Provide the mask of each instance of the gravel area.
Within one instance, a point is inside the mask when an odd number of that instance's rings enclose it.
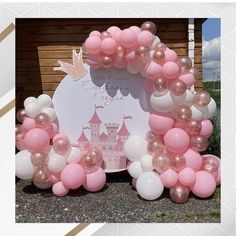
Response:
[[[138,222],[143,223],[160,222],[164,223],[173,222],[181,222],[185,223],[190,222],[200,223],[220,222],[220,188],[218,188],[216,194],[206,200],[199,199],[191,195],[189,201],[185,204],[176,204],[171,201],[168,196],[168,190],[165,191],[160,199],[153,201],[146,201],[139,197],[130,184],[131,180],[127,173],[121,174],[109,174],[107,178],[107,183],[102,191],[95,193],[89,193],[82,188],[76,191],[72,191],[66,196],[62,198],[56,197],[51,193],[51,189],[47,190],[41,190],[36,188],[31,182],[20,180],[16,182],[16,223],[47,223],[51,222],[56,223],[75,223],[79,222],[90,223],[106,222],[115,223],[129,223]]]

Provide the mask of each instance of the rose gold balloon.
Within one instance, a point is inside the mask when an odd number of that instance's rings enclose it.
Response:
[[[185,169],[186,163],[185,158],[180,154],[179,154],[175,156],[170,158],[170,166],[174,171],[178,172],[182,170],[184,167]]]
[[[158,92],[163,92],[167,91],[168,87],[168,83],[166,79],[160,77],[156,79],[155,79],[153,83],[153,87],[155,91],[156,90]]]
[[[190,68],[189,72],[193,74],[196,81],[198,78],[198,74],[199,72],[197,71],[199,70],[194,67],[193,67],[191,68]]]
[[[33,181],[34,181],[38,183],[45,184],[43,183],[47,183],[49,182],[48,177],[49,177],[48,172],[46,167],[42,168],[37,169],[35,173],[34,172]]]
[[[209,156],[204,158],[203,157],[202,166],[202,170],[204,170],[212,174],[214,174],[217,170],[218,172],[219,164],[219,163],[217,159]]]
[[[35,118],[35,123],[37,127],[41,128],[48,127],[46,126],[50,125],[51,121],[50,123],[50,118],[47,114],[43,113],[38,114]]]
[[[166,50],[166,45],[165,44],[160,42],[161,43],[159,43],[155,46],[155,50],[159,50],[164,51]]]
[[[110,33],[106,31],[103,31],[101,34],[101,39],[104,40],[106,38],[111,38],[112,37]]]
[[[21,109],[17,111],[16,117],[18,122],[23,123],[25,118],[27,118],[28,117],[25,111],[25,109]]]
[[[147,149],[149,154],[153,156],[159,155],[162,151],[163,153],[164,146],[161,140],[156,140],[156,139],[148,143]]]
[[[153,61],[159,63],[157,62],[161,62],[163,59],[164,61],[165,55],[163,50],[158,50],[158,49],[154,51],[153,56]]]
[[[153,156],[152,162],[155,170],[159,173],[161,173],[168,169],[169,169],[170,165],[170,160],[168,156],[163,153],[160,154],[155,156]]]
[[[112,66],[112,61],[111,57],[105,56],[102,58],[102,63],[103,67],[108,68]]]
[[[16,141],[20,141],[24,139],[25,133],[25,132],[21,125],[16,125],[15,128],[15,137]]]
[[[150,53],[150,49],[148,47],[144,46],[139,46],[135,51],[135,55],[138,59],[143,60],[145,60],[149,58]]]
[[[68,138],[64,136],[63,137],[59,137],[54,140],[53,141],[53,148],[55,152],[59,154],[64,155],[69,152],[69,151],[71,148],[71,144]]]
[[[177,62],[178,66],[179,65],[181,69],[182,70],[187,71],[185,70],[190,70],[192,66],[192,60],[187,56],[181,56],[183,57],[178,57]]]
[[[186,126],[185,124],[185,129],[188,134],[191,135],[197,135],[201,132],[202,126],[200,121],[191,119],[192,120],[187,121]]]
[[[125,52],[126,53],[125,49],[121,46],[118,46],[114,54],[114,60],[120,62],[125,60],[125,54],[126,56]]]
[[[146,134],[146,138],[147,142],[152,142],[160,139],[160,136],[151,130],[149,130]]]
[[[186,92],[187,87],[185,83],[183,81],[179,80],[176,80],[171,83],[169,88],[172,95],[175,96],[179,96],[183,94],[184,94],[185,90]]]
[[[174,116],[176,120],[181,121],[186,121],[190,119],[191,119],[192,115],[192,111],[191,110],[188,106],[184,105],[179,105],[181,106],[176,107],[174,111]]]
[[[193,97],[193,103],[194,105],[199,107],[203,107],[207,106],[210,102],[211,98],[210,94],[206,91],[199,91],[195,93]]]
[[[149,21],[147,21],[143,23],[140,28],[141,28],[141,32],[142,31],[146,30],[149,31],[153,34],[157,33],[156,32],[156,26],[153,22]]]
[[[176,185],[170,188],[170,198],[173,202],[181,204],[187,202],[189,198],[189,190],[188,188],[184,186],[179,183],[176,184]]]
[[[200,152],[206,150],[208,146],[208,139],[205,137],[198,135],[194,135],[196,136],[192,136],[190,139],[190,144],[193,149]]]
[[[41,152],[35,152],[37,153],[32,153],[31,156],[31,161],[34,166],[39,167],[43,167],[46,161],[47,155],[45,153]]]

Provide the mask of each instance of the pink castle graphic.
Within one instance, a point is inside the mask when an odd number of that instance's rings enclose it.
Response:
[[[124,144],[128,138],[130,134],[126,126],[125,121],[127,119],[132,119],[132,116],[123,116],[123,121],[121,125],[116,123],[105,123],[106,132],[99,133],[102,123],[101,119],[97,116],[97,109],[101,108],[102,109],[105,107],[101,106],[95,106],[95,110],[92,117],[88,122],[90,127],[83,127],[82,132],[78,140],[78,144],[76,145],[80,148],[82,152],[85,152],[89,147],[94,145],[98,147],[102,151],[103,155],[104,163],[104,168],[107,170],[114,170],[125,169],[127,165],[127,159],[124,153]],[[86,136],[84,132],[86,129],[90,130],[91,139],[89,140]]]

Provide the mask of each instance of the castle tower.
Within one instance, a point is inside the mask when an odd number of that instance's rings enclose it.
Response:
[[[86,151],[86,147],[87,148],[89,144],[89,140],[87,138],[84,133],[84,129],[83,127],[82,132],[80,136],[77,140],[78,141],[78,145],[79,149],[83,152]]]
[[[119,127],[119,124],[113,123],[108,123],[106,124],[105,125],[105,126],[107,130],[107,142],[112,143],[110,144],[115,144],[117,141],[117,131]]]
[[[123,122],[119,130],[118,135],[119,139],[124,143],[128,138],[130,134],[130,133],[127,128],[125,124],[125,119],[132,119],[132,117],[128,116],[124,116],[123,118]]]
[[[95,110],[93,115],[91,119],[90,119],[88,123],[90,124],[91,136],[91,143],[98,143],[99,141],[99,137],[100,125],[102,122],[98,116],[96,111],[96,107],[97,109],[98,107],[97,108],[95,104]]]

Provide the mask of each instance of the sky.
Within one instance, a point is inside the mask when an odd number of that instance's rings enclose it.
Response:
[[[203,80],[205,81],[218,80],[220,79],[220,18],[208,18],[203,24],[202,32],[203,42]]]

